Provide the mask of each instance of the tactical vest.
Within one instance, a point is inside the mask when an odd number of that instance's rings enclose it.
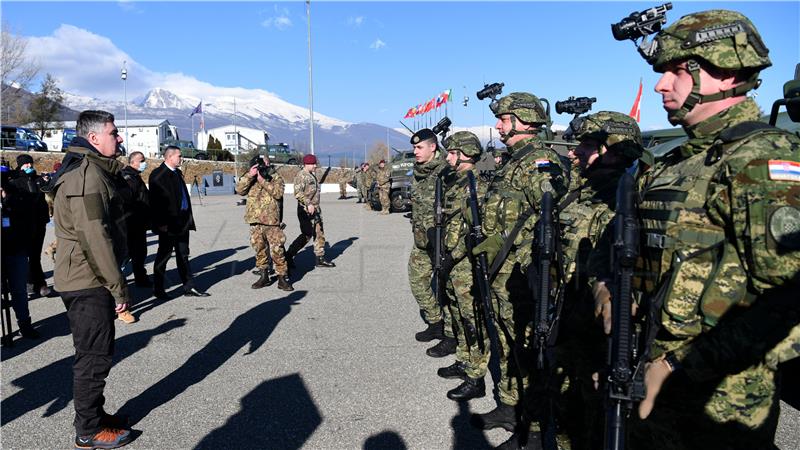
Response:
[[[445,192],[443,209],[444,213],[445,243],[446,249],[451,252],[460,244],[461,244],[466,233],[467,226],[462,215],[462,206],[468,196],[468,179],[465,172],[454,173],[452,179],[448,181]]]
[[[485,234],[488,235],[509,232],[521,214],[530,207],[523,191],[517,186],[520,182],[518,180],[523,174],[522,164],[525,158],[538,148],[529,144],[514,152],[510,160],[500,169],[496,172],[485,197],[483,214]]]
[[[721,317],[734,305],[749,305],[755,298],[747,293],[748,279],[735,248],[726,237],[726,230],[712,220],[707,207],[710,198],[725,193],[726,158],[755,134],[776,132],[762,129],[739,136],[734,133],[723,133],[711,148],[666,167],[656,166],[640,196],[639,214],[641,221],[642,256],[639,274],[639,287],[655,305],[661,304],[660,320],[663,330],[678,339],[689,339],[715,326]]]

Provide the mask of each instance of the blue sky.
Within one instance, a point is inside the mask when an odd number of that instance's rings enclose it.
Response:
[[[449,105],[451,119],[460,127],[494,123],[485,101],[479,102],[473,94],[486,82],[503,81],[506,92],[529,91],[555,102],[570,95],[598,97],[594,109],[629,111],[641,76],[644,83],[641,127],[647,129],[668,126],[658,95],[651,90],[658,78],[629,42],[614,41],[609,25],[636,10],[646,9],[658,3],[626,2],[490,2],[312,2],[315,111],[350,122],[372,122],[396,128],[407,109],[451,87],[456,101]],[[2,19],[15,33],[31,37],[51,36],[64,24],[87,32],[123,53],[130,63],[129,99],[154,86],[136,82],[137,69],[163,74],[181,74],[217,86],[267,89],[292,103],[305,106],[308,100],[305,2],[2,2]],[[765,110],[781,93],[783,83],[791,77],[800,58],[800,2],[676,2],[668,15],[669,23],[690,12],[716,8],[736,9],[753,20],[770,50],[773,66],[762,73],[763,84],[757,99]],[[65,80],[65,91],[105,98],[121,93],[117,69],[106,79],[86,85],[75,81],[82,74],[93,70],[92,58],[102,60],[102,66],[118,64],[100,55],[81,55],[82,40],[63,43],[73,49],[57,61],[42,61],[44,69]],[[555,123],[568,124],[570,117],[554,115]],[[459,101],[467,94],[471,99],[465,109]]]

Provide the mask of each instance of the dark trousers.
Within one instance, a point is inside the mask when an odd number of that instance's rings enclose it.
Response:
[[[92,435],[100,430],[100,420],[104,413],[103,407],[105,400],[103,394],[106,378],[110,372],[114,350],[115,326],[115,301],[107,289],[101,287],[69,292],[62,292],[61,296],[66,308],[75,349],[75,357],[73,365],[73,391],[75,414],[74,425],[78,436]]]
[[[297,215],[299,223],[300,231],[301,232],[290,245],[289,249],[287,250],[287,254],[293,257],[313,238],[315,237],[315,228],[307,211],[302,205],[298,204],[297,207]]]
[[[12,307],[16,316],[19,325],[29,325],[31,321],[28,304],[28,296],[26,288],[28,266],[27,255],[20,253],[16,254],[9,252],[2,254],[2,266],[0,266],[0,272],[2,272],[3,283],[10,293]]]
[[[185,290],[194,288],[193,279],[188,259],[189,253],[189,231],[176,235],[168,233],[159,233],[159,242],[154,267],[154,290],[159,291],[164,291],[164,281],[167,263],[174,249],[175,252],[177,268]]]
[[[46,231],[46,224],[38,224],[33,227],[27,244],[28,266],[28,283],[33,284],[34,289],[38,291],[38,289],[46,285],[46,282],[41,263],[41,257]]]
[[[136,280],[139,281],[147,278],[147,273],[144,266],[147,253],[146,232],[146,228],[142,225],[135,223],[128,223],[127,232],[127,236],[128,252],[131,259],[133,272]]]

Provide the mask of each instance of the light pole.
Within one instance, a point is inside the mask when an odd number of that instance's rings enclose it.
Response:
[[[128,132],[127,109],[127,81],[126,59],[123,63],[123,67],[121,70],[121,78],[123,82],[124,90],[124,110],[125,132],[125,136],[124,140],[126,147],[130,145],[128,141]]]
[[[315,154],[314,137],[314,120],[313,97],[312,56],[311,37],[310,0],[306,0],[307,12],[308,36],[308,60],[309,82],[309,99],[310,121],[310,151],[313,156]]]

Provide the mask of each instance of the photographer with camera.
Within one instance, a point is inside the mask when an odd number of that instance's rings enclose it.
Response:
[[[271,285],[277,280],[279,289],[292,292],[293,288],[288,279],[288,270],[283,247],[286,239],[280,217],[280,206],[279,201],[283,198],[285,186],[284,180],[270,164],[268,159],[257,156],[251,160],[249,171],[241,177],[236,186],[236,192],[240,195],[247,196],[246,210],[244,219],[250,226],[250,242],[256,254],[256,268],[260,273],[260,277],[250,288],[257,289]],[[268,263],[271,256],[277,277],[271,280],[268,268]]]

